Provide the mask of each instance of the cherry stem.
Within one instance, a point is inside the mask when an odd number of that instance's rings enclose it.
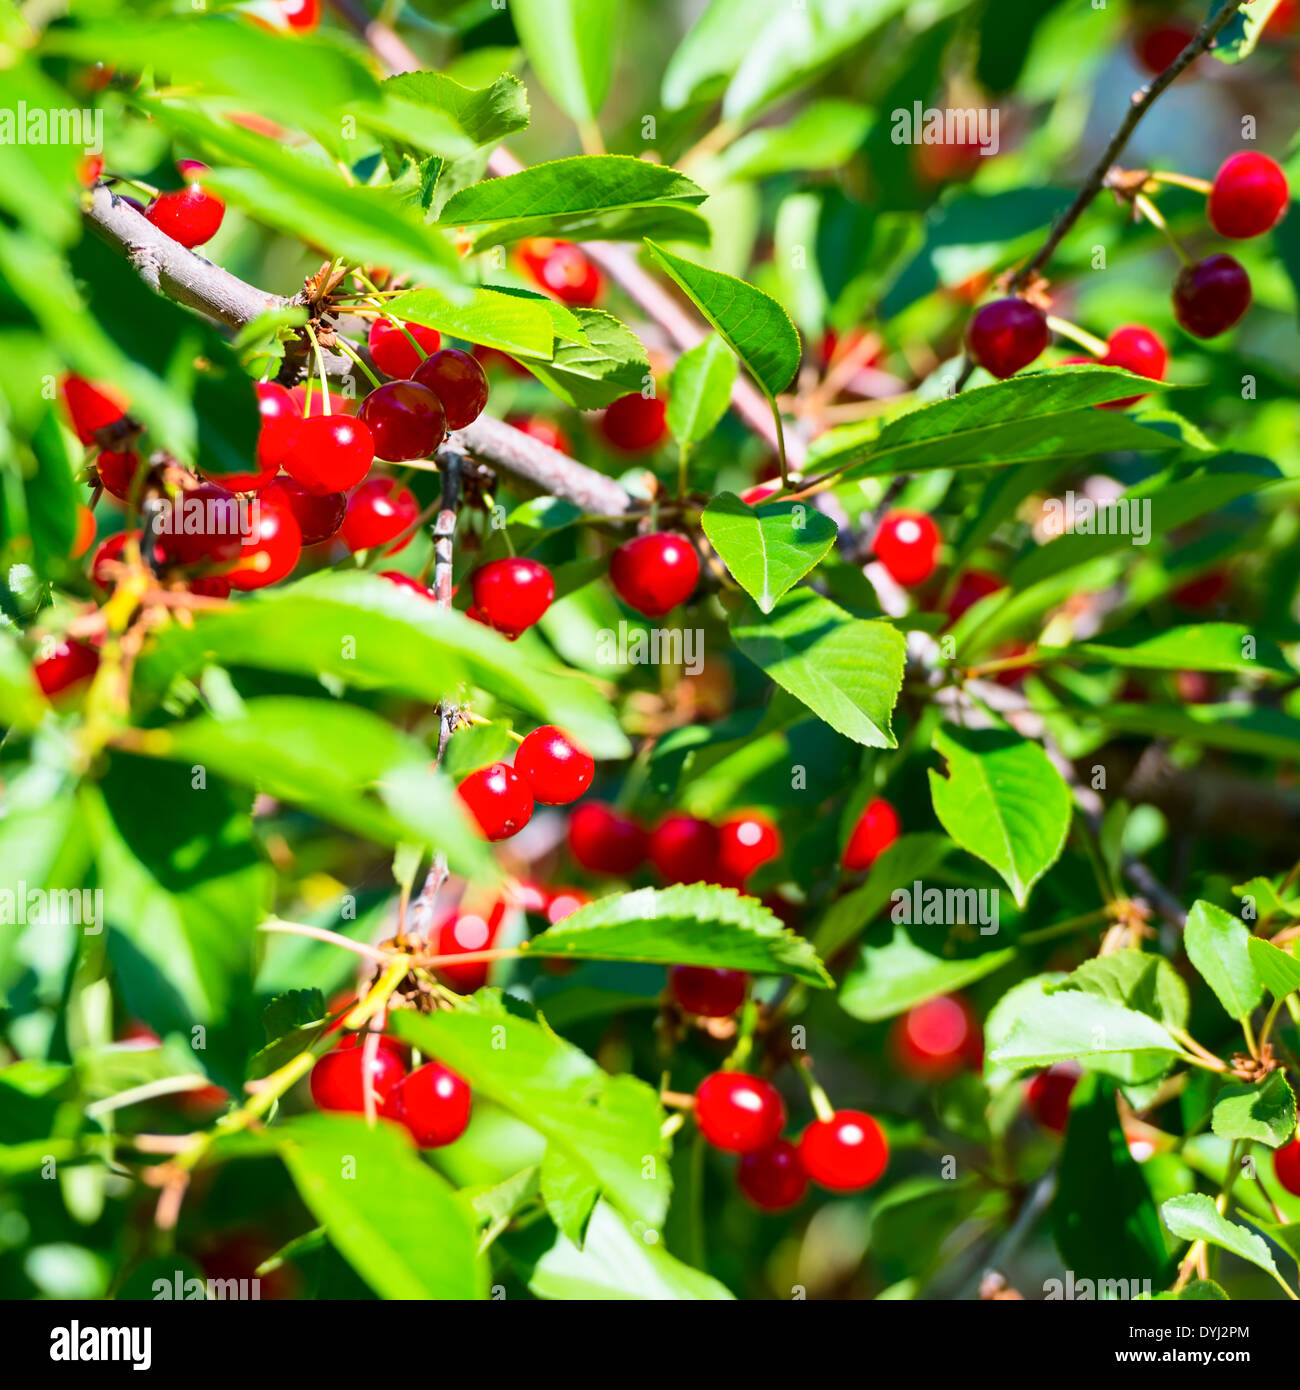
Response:
[[[781,483],[783,489],[789,489],[790,483],[784,428],[778,403],[773,397],[770,402],[775,425]]]
[[[373,388],[377,388],[382,385],[381,381],[366,363],[350,342],[340,337],[338,341],[338,348],[358,366],[369,380]]]
[[[1089,352],[1099,358],[1104,357],[1110,348],[1108,344],[1070,321],[1053,316],[1047,316],[1047,322],[1049,329],[1060,336],[1065,337],[1085,348]]]
[[[309,937],[342,947],[381,964],[387,964],[393,954],[362,942],[357,941],[320,927],[287,921],[275,918],[261,924],[259,929],[264,932],[279,934],[288,934]]]
[[[1208,196],[1213,186],[1211,181],[1169,171],[1151,171],[1148,178],[1154,182],[1188,188],[1193,191],[1204,194]]]
[[[313,349],[318,372],[320,377],[322,393],[322,413],[328,418],[331,414],[331,395],[328,385],[326,369],[322,350],[316,335],[310,324],[303,325]],[[311,379],[309,375],[307,386],[307,400],[304,415],[310,408]]]
[[[824,1090],[813,1076],[811,1059],[803,1058],[796,1064],[795,1069],[807,1088],[817,1119],[826,1123],[834,1118],[834,1108]]]
[[[1145,195],[1140,193],[1134,196],[1134,206],[1149,222],[1159,230],[1185,265],[1193,264],[1191,259],[1172,232],[1163,216],[1153,202]]]

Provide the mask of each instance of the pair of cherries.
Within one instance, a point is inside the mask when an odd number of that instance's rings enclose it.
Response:
[[[579,798],[589,787],[594,776],[594,761],[588,752],[556,726],[546,725],[533,731],[523,739],[515,753],[514,765],[499,761],[470,774],[458,785],[458,794],[485,838],[497,842],[513,836],[529,822],[536,804],[565,805]]]

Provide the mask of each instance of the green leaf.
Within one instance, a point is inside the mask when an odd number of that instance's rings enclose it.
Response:
[[[652,378],[645,348],[633,332],[611,315],[596,309],[579,308],[573,311],[580,325],[584,339],[581,343],[556,341],[551,361],[546,362],[525,358],[520,362],[555,394],[579,410],[601,409],[624,395],[642,391]]]
[[[1166,1026],[1181,1029],[1186,1027],[1190,1004],[1186,985],[1165,957],[1133,949],[1121,949],[1085,962],[1062,981],[1045,989],[1046,994],[1075,990],[1086,992],[1148,1015]]]
[[[489,288],[477,288],[468,303],[457,303],[431,289],[410,290],[387,303],[387,309],[394,317],[436,329],[451,336],[518,356],[548,359],[552,356],[555,334],[552,313],[543,300],[498,292]]]
[[[1027,998],[1022,1004],[1019,1019],[990,1055],[991,1061],[1020,1069],[1051,1065],[1064,1060],[1146,1052],[1154,1054],[1180,1053],[1179,1045],[1156,1020],[1105,999],[1073,991]]]
[[[809,942],[781,925],[779,918],[758,901],[730,889],[696,882],[659,889],[645,888],[600,899],[582,908],[523,945],[526,954],[560,958],[613,960],[696,965],[747,971],[754,974],[786,974],[820,987],[831,981]]]
[[[1233,893],[1252,900],[1253,916],[1246,916],[1247,904],[1243,904],[1243,917],[1247,920],[1266,920],[1278,915],[1290,919],[1300,918],[1300,898],[1284,898],[1278,886],[1262,876],[1256,876],[1243,884],[1233,885]]]
[[[623,0],[511,0],[510,14],[529,63],[554,102],[577,124],[594,122],[610,88],[624,16]]]
[[[1279,0],[1257,0],[1257,3],[1239,8],[1218,35],[1210,53],[1221,62],[1234,65],[1251,56]],[[1211,19],[1221,11],[1226,0],[1215,0],[1210,11]]]
[[[961,989],[1008,964],[1015,956],[1015,947],[997,947],[989,937],[978,937],[974,942],[962,940],[951,943],[934,939],[934,929],[900,924],[882,925],[869,933],[858,961],[845,976],[838,999],[842,1008],[853,1017],[870,1022],[894,1017],[921,1001]]]
[[[680,445],[691,446],[700,443],[711,434],[726,413],[736,375],[736,360],[724,341],[716,335],[710,335],[678,358],[669,380],[666,416],[669,428]]]
[[[442,73],[425,70],[396,74],[381,84],[383,104],[378,114],[361,113],[361,120],[367,127],[404,139],[422,149],[451,159],[464,157],[480,146],[493,145],[529,126],[530,114],[526,91],[519,79],[504,72],[489,86],[477,89],[464,86]]]
[[[833,520],[815,509],[798,503],[779,503],[754,509],[731,492],[722,492],[710,501],[701,518],[703,530],[734,578],[753,597],[763,614],[770,614],[779,599],[823,559],[834,546],[839,530]]]
[[[1248,947],[1250,932],[1240,920],[1213,904],[1199,899],[1188,913],[1184,935],[1185,946],[1189,959],[1211,988],[1230,1017],[1239,1020],[1247,1018],[1263,999],[1264,986],[1254,966]]]
[[[464,1077],[475,1093],[503,1107],[540,1132],[596,1184],[630,1218],[659,1230],[666,1215],[670,1183],[666,1142],[659,1133],[664,1115],[654,1089],[630,1075],[609,1076],[581,1051],[540,1024],[509,1014],[464,1008],[418,1016],[408,1009],[394,1012],[392,1030]]]
[[[994,868],[1010,887],[1018,905],[1024,905],[1034,884],[1059,857],[1069,831],[1073,805],[1069,788],[1040,745],[1006,730],[972,730],[943,726],[936,730],[932,746],[947,762],[947,777],[932,769],[929,773],[931,795],[939,821],[959,845]]]
[[[1212,1129],[1215,1134],[1230,1140],[1249,1140],[1261,1142],[1274,1149],[1281,1148],[1295,1136],[1297,1121],[1296,1099],[1282,1071],[1274,1071],[1259,1085],[1230,1086],[1224,1089],[1215,1104],[1212,1116]]]
[[[1277,999],[1281,999],[1300,988],[1300,962],[1291,952],[1262,939],[1251,936],[1247,942],[1249,960],[1258,978]]]
[[[867,747],[895,747],[890,717],[901,688],[906,640],[898,629],[887,623],[857,619],[809,589],[796,589],[780,599],[768,617],[749,604],[731,619],[731,634],[745,656],[841,734]]]
[[[587,1168],[576,1163],[559,1147],[548,1146],[539,1173],[539,1187],[548,1215],[566,1238],[580,1249],[583,1245],[587,1227],[600,1192],[599,1185]]]
[[[1272,1256],[1262,1238],[1219,1213],[1212,1198],[1202,1193],[1191,1193],[1167,1200],[1161,1205],[1160,1212],[1166,1226],[1175,1236],[1188,1241],[1202,1240],[1228,1251],[1266,1271],[1276,1278],[1280,1278]]]
[[[362,1117],[325,1113],[297,1116],[267,1131],[306,1205],[338,1250],[381,1297],[392,1299],[450,1300],[479,1299],[486,1295],[486,1266],[478,1255],[474,1230],[446,1181],[421,1160],[404,1129],[384,1121],[370,1128]]]
[[[7,729],[28,730],[36,727],[48,711],[48,706],[34,677],[28,658],[9,633],[0,630],[0,725]]]
[[[768,294],[735,277],[679,257],[647,238],[645,243],[655,261],[685,293],[743,363],[770,400],[790,385],[802,354],[799,336],[784,308]]]
[[[1149,629],[1111,634],[1063,648],[1039,647],[1039,654],[1047,658],[1079,656],[1125,668],[1172,670],[1186,669],[1260,675],[1270,674],[1295,675],[1295,671],[1275,642],[1240,623],[1218,622],[1180,626],[1153,633]]]
[[[724,151],[719,160],[720,171],[729,179],[759,179],[786,172],[837,168],[849,162],[865,140],[872,123],[872,112],[858,103],[837,98],[827,98],[809,102],[786,123],[757,129],[742,136]]]

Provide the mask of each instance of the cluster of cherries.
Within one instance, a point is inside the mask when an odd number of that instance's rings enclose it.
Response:
[[[569,820],[568,841],[570,852],[580,866],[592,873],[628,877],[648,862],[663,881],[668,884],[703,882],[743,889],[751,874],[778,858],[783,850],[780,829],[764,814],[752,812],[726,818],[718,824],[681,812],[668,813],[652,830],[646,830],[636,820],[603,803],[590,802],[577,809]]]
[[[458,785],[458,794],[486,839],[499,842],[519,832],[529,822],[536,804],[553,806],[566,805],[578,799],[590,786],[595,772],[591,755],[567,734],[551,724],[534,730],[519,743],[512,766],[502,760],[472,772]]]

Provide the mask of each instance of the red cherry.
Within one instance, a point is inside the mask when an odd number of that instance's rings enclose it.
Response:
[[[186,587],[193,594],[207,597],[223,599],[228,598],[232,590],[232,586],[229,580],[221,576],[207,576],[191,580]]]
[[[542,238],[535,238],[520,244],[520,255],[526,266],[539,284],[563,303],[588,308],[598,300],[603,287],[601,274],[577,246],[571,243]]]
[[[800,1161],[807,1175],[822,1187],[841,1192],[858,1190],[875,1182],[885,1171],[889,1154],[888,1143],[878,1123],[867,1113],[854,1110],[837,1110],[830,1119],[813,1121],[805,1130],[799,1142]]]
[[[374,459],[374,445],[370,430],[364,422],[347,416],[321,416],[302,421],[284,464],[286,471],[307,490],[322,495],[351,488],[366,476]]]
[[[250,534],[243,539],[239,558],[225,576],[233,587],[243,592],[266,587],[284,578],[292,571],[301,555],[302,542],[300,530],[292,512],[286,502],[262,497],[257,500],[254,524]]]
[[[645,859],[647,844],[645,832],[633,821],[603,803],[590,801],[578,807],[571,815],[568,832],[569,849],[578,864],[593,873],[627,877],[636,871]]]
[[[92,187],[102,177],[104,166],[104,159],[102,155],[88,155],[83,156],[79,162],[78,171],[78,180],[86,188]]]
[[[347,511],[348,499],[344,492],[318,494],[310,491],[293,478],[273,478],[262,494],[263,500],[279,501],[289,509],[298,525],[302,545],[306,546],[320,543],[331,538],[339,531]]]
[[[743,1005],[750,977],[744,972],[726,969],[679,965],[672,967],[669,973],[669,986],[676,1000],[687,1013],[707,1018],[730,1017]]]
[[[184,247],[193,248],[204,244],[214,236],[220,227],[224,216],[225,205],[219,198],[205,190],[198,181],[192,181],[183,190],[160,193],[147,207],[144,215],[153,225]]]
[[[1293,1138],[1289,1143],[1274,1152],[1273,1159],[1274,1173],[1279,1183],[1292,1195],[1300,1196],[1300,1138]]]
[[[950,624],[955,622],[978,601],[1005,587],[1001,578],[987,571],[972,569],[961,573],[945,608]]]
[[[531,416],[509,415],[507,419],[507,423],[544,445],[571,456],[573,452],[573,445],[567,434],[556,424],[540,417]]]
[[[537,622],[546,612],[554,598],[554,581],[548,569],[537,561],[519,558],[510,558],[490,562],[476,570],[470,579],[474,606],[489,625],[505,633],[517,635]]]
[[[924,1080],[937,1080],[949,1077],[969,1066],[976,1065],[982,1054],[977,1022],[966,1003],[955,996],[939,996],[914,1006],[896,1024],[891,1034],[892,1051],[896,1061],[904,1072]]]
[[[105,383],[91,382],[79,376],[69,374],[62,382],[63,396],[73,429],[82,445],[94,444],[96,432],[121,421],[127,408],[125,400],[115,387]]]
[[[1195,37],[1196,31],[1188,25],[1177,23],[1154,26],[1143,29],[1135,36],[1134,49],[1139,62],[1152,74],[1159,75],[1169,67]]]
[[[354,552],[387,545],[412,526],[419,514],[419,505],[412,493],[391,477],[375,477],[360,485],[351,494],[340,534],[347,548]],[[398,549],[409,543],[409,538]]]
[[[411,374],[413,380],[433,391],[442,403],[448,429],[463,429],[481,414],[487,403],[489,391],[486,375],[477,360],[469,354],[457,349],[444,349],[434,353]]]
[[[1206,571],[1173,590],[1171,597],[1175,603],[1185,608],[1199,610],[1211,608],[1225,596],[1231,587],[1231,580],[1227,569],[1215,568]]]
[[[301,412],[291,393],[284,387],[272,382],[263,382],[255,385],[260,417],[260,430],[257,451],[257,462],[260,470],[274,469],[283,464],[293,449],[302,423]],[[246,489],[232,488],[237,491]]]
[[[929,516],[920,512],[894,509],[885,515],[874,539],[875,554],[891,577],[901,586],[910,587],[921,584],[933,573],[941,540],[937,526]]]
[[[981,307],[969,321],[966,332],[966,345],[973,359],[997,379],[1007,379],[1034,361],[1048,345],[1050,335],[1045,315],[1039,308],[1022,299],[1013,297],[995,301]]]
[[[393,379],[410,379],[428,354],[434,353],[440,348],[441,336],[437,330],[409,322],[400,327],[386,319],[378,318],[373,322],[369,332],[368,347],[372,360],[381,372]]]
[[[1082,1073],[1079,1063],[1070,1061],[1056,1064],[1038,1073],[1025,1087],[1025,1102],[1030,1111],[1041,1124],[1059,1133],[1064,1131],[1068,1121],[1070,1097]]]
[[[616,549],[610,560],[610,579],[619,597],[631,607],[648,617],[660,618],[691,596],[699,578],[699,559],[694,548],[685,536],[674,532],[658,532],[636,537]]]
[[[191,566],[205,563],[224,564],[233,561],[240,555],[243,538],[241,534],[241,507],[238,499],[223,487],[210,481],[178,493],[169,508],[160,509],[158,541],[164,557],[172,564]]]
[[[701,1133],[715,1147],[734,1153],[750,1153],[768,1146],[778,1138],[786,1118],[785,1105],[780,1095],[770,1083],[742,1072],[722,1071],[713,1073],[702,1081],[695,1094],[695,1118]]]
[[[390,1049],[378,1047],[367,1071],[364,1050],[355,1046],[351,1048],[337,1049],[323,1055],[314,1065],[310,1077],[310,1090],[314,1102],[320,1110],[361,1113],[365,1110],[365,1092],[368,1084],[376,1111],[382,1110],[391,1093],[403,1079],[405,1069],[401,1059]]]
[[[740,500],[749,506],[756,506],[771,498],[782,490],[782,484],[778,478],[757,484],[747,489],[740,494]]]
[[[468,1126],[471,1107],[471,1093],[468,1084],[458,1075],[438,1062],[431,1062],[419,1067],[404,1078],[391,1092],[384,1107],[383,1115],[405,1125],[421,1149],[441,1147],[458,1139]]]
[[[384,578],[398,587],[405,588],[417,593],[422,597],[429,600],[436,601],[436,595],[434,591],[414,577],[399,571],[391,570],[379,571],[379,577]]]
[[[70,559],[77,559],[87,553],[94,542],[97,531],[96,522],[93,512],[87,507],[79,503],[77,507],[77,525],[69,555]]]
[[[511,837],[525,826],[531,817],[534,807],[534,799],[527,783],[506,763],[498,762],[469,774],[458,786],[458,794],[476,822],[483,835],[490,841],[499,841]]]
[[[779,857],[782,851],[782,838],[776,825],[765,816],[756,813],[728,818],[718,826],[718,863],[723,879],[740,885],[754,872],[765,864]]]
[[[1199,338],[1206,339],[1218,336],[1236,324],[1249,308],[1252,298],[1251,284],[1245,269],[1230,255],[1216,254],[1180,270],[1174,285],[1173,302],[1175,318],[1185,330]]]
[[[276,5],[280,15],[291,31],[299,33],[311,32],[320,24],[321,10],[319,0],[276,0]]]
[[[1101,364],[1122,368],[1155,381],[1163,381],[1168,362],[1168,352],[1161,338],[1150,329],[1141,325],[1123,325],[1110,335],[1107,352],[1100,360]],[[1144,398],[1140,395],[1105,403],[1101,408],[1112,409],[1126,408]]]
[[[590,786],[594,776],[594,761],[589,753],[557,727],[548,725],[538,728],[526,736],[516,751],[513,769],[528,785],[535,800],[544,805],[565,805],[577,800]]]
[[[778,1139],[768,1147],[743,1155],[737,1169],[738,1188],[760,1210],[771,1212],[783,1211],[797,1205],[806,1193],[808,1180],[795,1145],[784,1139]]]
[[[138,543],[141,537],[139,529],[117,533],[107,538],[101,543],[92,556],[90,568],[90,577],[92,584],[103,590],[111,589],[116,581],[111,572],[114,566],[123,562],[123,553],[129,540],[134,540]]]
[[[601,416],[600,428],[607,441],[617,449],[627,453],[642,453],[656,447],[666,435],[666,403],[658,397],[646,398],[637,392],[620,398],[612,403]]]
[[[1258,236],[1270,230],[1281,219],[1289,204],[1289,185],[1285,174],[1276,162],[1264,154],[1252,151],[1243,151],[1229,157],[1217,172],[1208,198],[1207,215],[1214,230],[1224,237],[1242,239]]]
[[[375,457],[391,462],[402,462],[425,458],[433,454],[446,437],[446,419],[442,404],[437,395],[427,387],[408,380],[390,382],[373,390],[362,403],[358,417],[369,429],[373,438]]]
[[[849,872],[858,872],[869,867],[881,853],[897,840],[900,830],[898,817],[892,805],[882,798],[874,798],[862,811],[846,843],[842,859],[843,868]]]
[[[95,466],[97,475],[105,490],[118,499],[125,500],[129,497],[130,487],[140,468],[139,456],[131,451],[113,451],[105,450],[97,455]]]
[[[554,925],[585,906],[593,899],[581,889],[571,888],[558,888],[550,892],[543,912],[549,924]]]
[[[404,1061],[409,1059],[410,1051],[409,1045],[391,1036],[380,1034],[377,1039],[378,1048],[386,1049]],[[337,1044],[335,1050],[341,1051],[364,1046],[370,1035],[368,1031],[345,1034]],[[325,1030],[327,1033],[341,1028],[344,1020],[340,1018]],[[356,1001],[350,998],[349,1004]]]
[[[652,864],[666,883],[683,883],[713,880],[717,875],[719,852],[718,830],[711,823],[686,814],[676,813],[666,816],[649,836],[648,854]]]
[[[38,684],[47,698],[52,700],[93,677],[99,665],[99,656],[95,649],[82,642],[59,641],[48,646],[34,663],[33,670]]]
[[[476,953],[490,950],[505,913],[505,903],[498,900],[488,910],[486,916],[463,906],[441,922],[438,929],[437,955],[448,956]],[[444,964],[438,967],[438,974],[451,989],[464,994],[472,993],[486,984],[491,962],[471,960],[461,964]]]

